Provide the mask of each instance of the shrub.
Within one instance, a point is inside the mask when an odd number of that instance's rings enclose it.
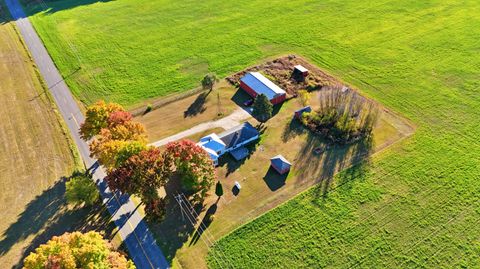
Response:
[[[148,104],[146,107],[144,114],[146,114],[152,111],[153,107],[153,105],[152,104]]]
[[[75,175],[66,182],[66,199],[69,204],[78,205],[83,203],[90,206],[97,202],[99,198],[99,193],[96,186],[91,177],[82,173],[77,172]]]
[[[300,101],[303,106],[307,106],[309,102],[311,96],[310,95],[308,91],[306,90],[299,90],[298,93],[298,95],[300,99]]]

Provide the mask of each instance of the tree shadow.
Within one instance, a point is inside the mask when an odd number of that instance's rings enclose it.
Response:
[[[291,118],[293,119],[286,124],[282,134],[282,140],[283,142],[287,142],[292,139],[307,132],[309,131],[299,122],[299,121],[294,118]]]
[[[324,198],[328,196],[335,174],[346,169],[354,169],[343,172],[348,177],[342,176],[342,179],[336,182],[336,187],[346,183],[356,177],[359,177],[367,171],[365,166],[360,164],[367,164],[373,149],[373,141],[371,137],[365,138],[351,144],[343,145],[339,145],[335,144],[331,145],[325,140],[320,137],[310,132],[309,133],[303,147],[297,155],[295,165],[298,175],[296,184],[304,184],[306,180],[314,180],[319,183],[317,190],[316,196]],[[329,148],[320,154],[314,154],[315,148]]]
[[[188,218],[181,209],[175,199],[175,195],[182,191],[180,180],[172,177],[165,186],[166,197],[168,198],[168,202],[166,206],[166,211],[165,218],[161,221],[147,219],[148,226],[154,235],[158,245],[162,250],[165,257],[170,264],[175,256],[178,249],[180,249],[187,241],[194,231],[195,227],[194,226],[199,221],[195,219],[193,224],[189,221],[192,220]],[[198,214],[204,209],[203,205],[197,203],[194,207],[194,211]]]
[[[213,221],[212,217],[215,213],[217,210],[217,204],[219,200],[218,198],[217,201],[209,207],[199,226],[196,230],[191,240],[189,245],[195,245],[198,241],[202,235],[203,233],[209,226]]]
[[[271,166],[269,166],[269,168],[263,179],[269,188],[272,192],[277,190],[284,186],[286,182],[289,172],[288,172],[284,174],[280,174]]]
[[[191,117],[193,117],[206,111],[206,107],[205,106],[206,100],[211,91],[207,91],[207,92],[200,93],[191,105],[184,112],[184,118]]]
[[[64,1],[52,0],[45,0],[44,3],[46,5],[42,5],[40,1],[30,0],[20,0],[20,2],[24,8],[25,13],[29,16],[31,16],[37,13],[44,12],[47,14],[53,14],[57,12],[75,8],[80,6],[84,6],[93,4],[98,3],[105,3],[110,2],[115,0],[68,0]]]
[[[90,207],[85,207],[69,209],[64,196],[66,179],[65,176],[48,189],[28,203],[25,209],[19,216],[16,222],[12,224],[3,234],[0,243],[0,257],[6,253],[18,242],[25,240],[30,236],[35,235],[33,239],[23,251],[20,262],[13,268],[22,268],[23,259],[41,244],[46,243],[51,237],[61,235],[67,232],[79,231],[84,232],[92,230],[100,231],[105,234],[107,239],[111,239],[114,226],[111,222],[110,216],[99,200],[97,204]]]

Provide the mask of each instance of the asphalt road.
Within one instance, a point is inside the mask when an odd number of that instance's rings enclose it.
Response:
[[[84,117],[65,82],[53,62],[42,42],[26,16],[18,0],[5,0],[7,6],[38,68],[52,95],[63,118],[67,125],[72,137],[78,148],[86,167],[96,167],[96,160],[89,157],[90,154],[88,145],[81,139],[78,132],[80,123],[84,122]],[[142,217],[136,210],[135,204],[130,200],[128,196],[111,192],[106,184],[103,180],[105,173],[101,166],[94,170],[93,176],[96,181],[102,197],[103,202],[108,209],[116,225],[119,229],[118,233],[122,238],[130,254],[130,256],[138,269],[151,268],[169,268],[169,264],[157,244]]]

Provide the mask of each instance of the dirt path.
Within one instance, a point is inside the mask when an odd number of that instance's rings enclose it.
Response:
[[[151,145],[159,147],[171,142],[193,135],[197,133],[211,129],[218,128],[229,129],[234,127],[238,125],[243,121],[251,117],[251,116],[248,112],[241,108],[239,108],[228,116],[218,120],[214,121],[209,121],[195,126],[191,128],[171,136],[165,138],[150,144]]]

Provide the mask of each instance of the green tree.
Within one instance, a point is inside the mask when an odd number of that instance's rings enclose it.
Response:
[[[74,232],[72,233],[66,233],[60,236],[55,236],[46,243],[41,245],[26,257],[24,261],[24,269],[57,268],[67,269],[96,268],[136,269],[133,262],[128,260],[121,254],[113,250],[112,245],[105,240],[98,232],[91,231],[87,233]]]
[[[210,73],[210,74],[205,75],[201,82],[203,90],[204,89],[209,89],[210,91],[214,89],[213,88],[214,84],[218,81],[218,77],[214,73]]]
[[[271,102],[269,100],[266,95],[262,94],[259,94],[255,99],[253,104],[253,108],[252,115],[258,120],[263,123],[264,123],[269,120],[272,116],[273,106]]]
[[[75,173],[75,175],[66,182],[66,198],[68,203],[71,204],[78,205],[83,203],[86,205],[92,205],[99,200],[99,193],[96,186],[91,177],[82,173]]]
[[[221,195],[222,197],[224,193],[223,188],[223,187],[220,181],[217,181],[215,190],[215,194],[216,194],[220,200]]]

